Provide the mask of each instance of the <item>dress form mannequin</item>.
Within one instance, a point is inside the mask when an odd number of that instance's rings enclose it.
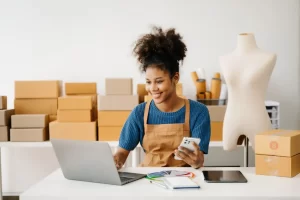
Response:
[[[265,96],[269,81],[271,75],[276,62],[276,54],[265,52],[257,47],[254,35],[249,33],[243,33],[238,35],[237,48],[231,53],[220,57],[221,70],[227,85],[228,91],[228,101],[223,126],[223,146],[224,150],[232,150],[236,148],[239,136],[244,135],[248,137],[253,149],[255,149],[255,135],[263,131],[271,129],[271,123],[265,107]]]

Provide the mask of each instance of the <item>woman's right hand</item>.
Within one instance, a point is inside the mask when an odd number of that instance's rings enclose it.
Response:
[[[117,169],[118,170],[122,168],[123,164],[118,157],[119,156],[114,156],[114,159],[115,165]]]
[[[119,147],[117,151],[113,157],[114,159],[115,165],[118,170],[121,169],[126,161],[127,158],[130,152],[124,149]]]

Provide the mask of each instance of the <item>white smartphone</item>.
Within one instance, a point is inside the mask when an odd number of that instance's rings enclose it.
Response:
[[[192,142],[195,142],[198,146],[200,142],[200,138],[184,137],[180,145],[181,146],[186,148],[192,151],[196,150],[195,149]],[[183,160],[175,155],[174,159],[179,160]]]

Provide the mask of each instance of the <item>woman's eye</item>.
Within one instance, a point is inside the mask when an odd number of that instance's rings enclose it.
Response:
[[[157,81],[158,84],[162,83],[164,81]]]
[[[147,82],[145,83],[149,85],[150,83],[151,82]]]

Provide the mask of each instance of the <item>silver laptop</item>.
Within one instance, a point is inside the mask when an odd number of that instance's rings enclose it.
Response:
[[[146,176],[145,174],[141,174],[124,172],[118,172],[114,162],[112,152],[109,144],[105,142],[93,141],[65,140],[57,139],[50,139],[55,152],[58,161],[62,170],[63,174],[66,179],[81,181],[100,183],[106,184],[119,185],[123,185],[140,179]]]

